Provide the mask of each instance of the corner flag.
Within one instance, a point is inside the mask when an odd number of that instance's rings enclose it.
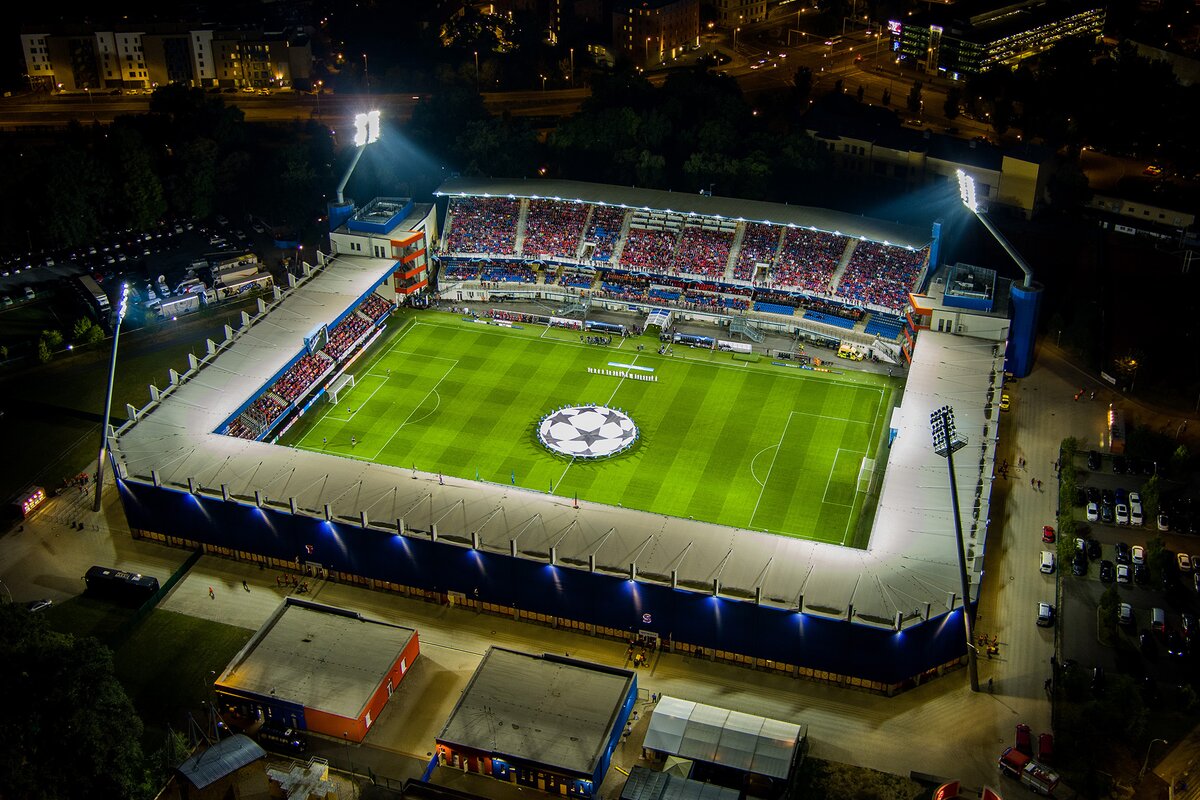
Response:
[[[510,478],[512,485],[515,485],[515,471],[512,471]]]

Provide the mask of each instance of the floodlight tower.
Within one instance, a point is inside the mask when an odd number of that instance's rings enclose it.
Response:
[[[992,223],[977,195],[974,179],[960,168],[956,172],[962,203],[984,226],[1023,272],[1025,278],[1021,284],[1013,283],[1010,289],[1012,320],[1006,357],[1006,368],[1018,377],[1026,377],[1032,369],[1036,337],[1037,320],[1043,291],[1042,285],[1034,281],[1032,268]]]
[[[330,230],[334,230],[349,218],[353,211],[353,204],[345,201],[344,191],[367,145],[378,141],[380,134],[380,110],[358,113],[355,118],[355,133],[354,140],[355,150],[350,163],[337,187],[335,203],[330,205],[328,219]]]
[[[94,511],[101,511],[102,491],[104,480],[104,466],[107,453],[108,433],[115,374],[115,366],[117,354],[120,329],[128,308],[129,288],[128,284],[123,284],[121,292],[121,297],[118,306],[114,332],[106,394],[104,414],[101,423],[101,440],[97,464]]]
[[[947,459],[953,517],[956,537],[964,628],[967,648],[968,666],[971,687],[974,692],[980,691],[977,666],[977,656],[973,633],[973,624],[970,605],[971,601],[966,559],[953,458],[953,453],[966,445],[966,439],[958,437],[955,426],[953,407],[944,406],[931,413],[930,419],[935,453]]]

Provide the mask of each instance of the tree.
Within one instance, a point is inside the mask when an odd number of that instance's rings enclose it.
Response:
[[[0,360],[8,360],[8,348],[4,345],[0,345]]]
[[[46,363],[50,361],[52,357],[52,353],[44,338],[39,340],[37,346],[37,354],[38,360],[42,363]]]
[[[9,694],[0,712],[0,796],[38,800],[65,797],[85,799],[151,797],[139,740],[143,726],[126,694],[114,676],[111,652],[92,638],[79,638],[50,631],[41,615],[32,614],[19,605],[8,604],[0,608],[0,677]]]
[[[945,101],[943,105],[943,111],[947,120],[952,121],[960,114],[961,90],[957,87],[951,87],[947,92]]]
[[[1111,632],[1116,628],[1120,598],[1116,585],[1114,584],[1108,587],[1101,596],[1099,602],[1099,623],[1103,629]]]
[[[110,135],[115,151],[115,169],[114,181],[130,225],[143,230],[152,227],[161,219],[166,210],[162,187],[149,153],[149,149],[142,135],[133,129],[113,125]]]
[[[1161,498],[1161,488],[1158,474],[1156,474],[1148,478],[1143,484],[1141,491],[1141,496],[1146,518],[1152,520],[1156,518],[1157,516]]]
[[[89,333],[95,326],[91,320],[85,317],[81,317],[75,321],[72,330],[72,340],[77,343],[83,343],[88,337]]]
[[[62,332],[57,330],[42,330],[42,340],[45,341],[50,348],[58,348],[63,344],[64,338]]]
[[[1147,540],[1145,558],[1148,568],[1151,582],[1157,584],[1161,579],[1164,566],[1164,557],[1166,550],[1166,545],[1162,536],[1157,534]]]
[[[915,80],[906,100],[906,106],[910,112],[917,113],[921,112],[923,83],[921,80]]]

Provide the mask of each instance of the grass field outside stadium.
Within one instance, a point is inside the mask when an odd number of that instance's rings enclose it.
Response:
[[[870,373],[831,374],[736,360],[729,353],[676,347],[672,356],[658,355],[656,339],[614,337],[611,347],[580,343],[578,332],[554,328],[485,326],[444,313],[397,314],[387,334],[349,370],[356,382],[334,405],[323,398],[283,438],[279,444],[441,475],[447,480],[479,480],[655,513],[865,549],[873,510],[867,490],[877,491],[885,458],[877,458],[899,381]],[[559,407],[595,404],[622,410],[638,425],[640,437],[631,449],[605,460],[574,459],[548,451],[536,437],[538,420]],[[605,372],[654,376],[654,382],[619,377]]]

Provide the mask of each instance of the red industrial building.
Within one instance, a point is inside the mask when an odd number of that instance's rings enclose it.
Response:
[[[416,630],[369,618],[352,611],[288,597],[241,650],[214,684],[221,713],[248,724],[259,722],[319,733],[360,743],[420,653]]]

